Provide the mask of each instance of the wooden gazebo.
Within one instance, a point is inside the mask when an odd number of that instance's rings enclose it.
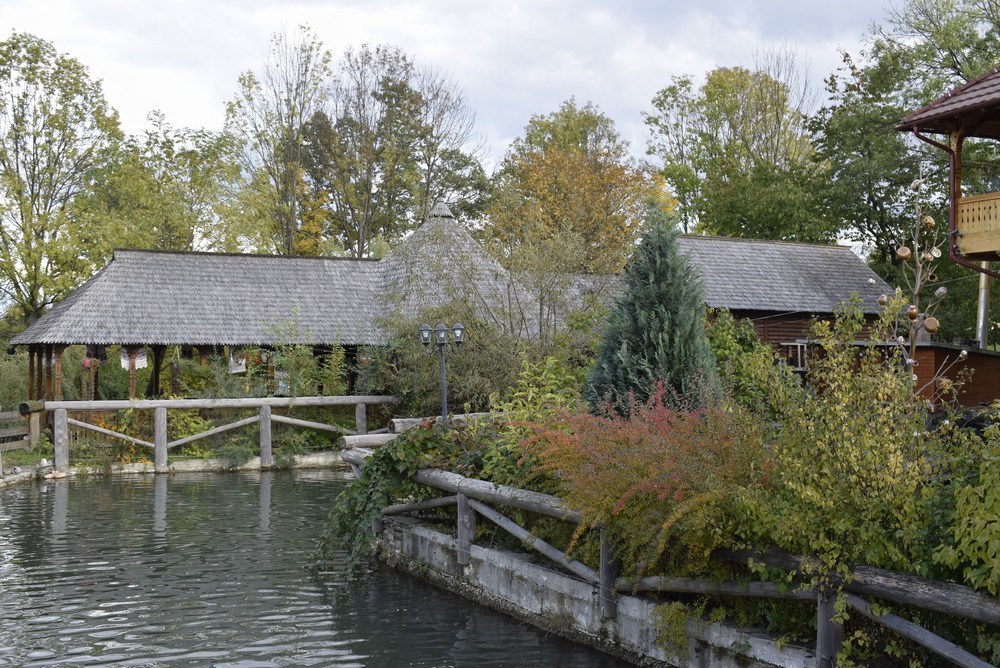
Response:
[[[978,272],[983,269],[970,261],[991,261],[1000,259],[1000,192],[963,197],[962,186],[962,148],[965,139],[970,137],[1000,140],[1000,67],[997,67],[907,115],[900,123],[898,129],[913,132],[919,139],[947,152],[950,159],[950,222],[952,259]],[[947,145],[927,137],[924,132],[947,135]]]

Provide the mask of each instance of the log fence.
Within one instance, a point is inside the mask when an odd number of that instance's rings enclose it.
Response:
[[[616,576],[619,569],[604,529],[600,526],[600,563],[597,571],[567,556],[564,551],[541,540],[501,512],[497,507],[516,509],[578,524],[583,517],[557,497],[476,479],[437,469],[421,469],[411,476],[411,481],[445,492],[447,496],[416,502],[391,505],[381,510],[382,517],[414,513],[456,506],[456,557],[459,565],[468,565],[478,518],[486,519],[575,576],[594,586],[603,619],[616,617],[616,594],[661,594],[668,593],[734,597],[777,598],[815,602],[817,611],[816,667],[833,667],[843,641],[843,628],[834,609],[839,595],[849,608],[959,666],[970,668],[989,668],[991,664],[895,613],[880,613],[861,594],[892,603],[953,616],[1000,628],[1000,600],[955,583],[934,581],[908,574],[863,566],[853,569],[848,577],[834,579],[828,589],[815,589],[804,583],[785,587],[768,581],[717,581],[708,579],[659,577],[625,578]],[[777,550],[753,551],[719,550],[713,557],[747,566],[752,561],[796,573],[809,572],[814,565],[808,559]],[[365,461],[374,451],[363,446],[344,450],[340,455],[359,476]]]
[[[397,403],[397,398],[390,396],[371,395],[364,396],[297,397],[293,398],[245,398],[142,400],[66,401],[27,402],[21,406],[21,414],[39,415],[41,411],[51,412],[54,447],[54,464],[57,471],[69,468],[70,427],[99,434],[152,449],[154,454],[154,472],[161,473],[168,472],[168,450],[196,441],[255,424],[260,424],[259,439],[261,466],[265,468],[274,466],[272,447],[272,427],[275,423],[341,434],[367,434],[367,406]],[[168,439],[168,410],[217,410],[256,410],[257,414],[172,441]],[[70,414],[105,413],[125,410],[153,410],[153,442],[149,441],[70,417]],[[355,409],[355,429],[275,414],[273,408],[332,407],[352,405]]]
[[[29,421],[17,411],[10,412],[0,412],[0,452],[22,449],[28,449],[33,446],[30,437],[30,430]]]

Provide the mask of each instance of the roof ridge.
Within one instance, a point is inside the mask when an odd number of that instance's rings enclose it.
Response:
[[[775,245],[794,246],[816,248],[821,249],[852,250],[850,246],[835,243],[827,244],[781,240],[773,240],[749,238],[737,237],[729,237],[714,235],[682,234],[677,238],[686,239],[697,239],[711,241],[719,241]]]
[[[120,253],[136,253],[162,255],[181,255],[207,257],[232,257],[258,259],[316,260],[332,261],[330,260],[343,261],[379,262],[381,258],[357,258],[346,256],[320,256],[298,255],[268,254],[204,251],[147,249],[133,248],[116,248],[113,252],[114,256]]]

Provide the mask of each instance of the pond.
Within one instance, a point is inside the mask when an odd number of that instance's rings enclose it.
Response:
[[[276,666],[400,666],[453,667],[548,666],[607,668],[630,665],[598,652],[549,635],[388,568],[376,567],[351,582],[336,572],[318,575],[306,568],[329,507],[347,478],[334,470],[242,474],[189,474],[64,480],[13,487],[0,492],[0,666],[206,666],[252,668]]]

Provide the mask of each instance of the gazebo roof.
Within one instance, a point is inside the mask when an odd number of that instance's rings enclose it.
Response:
[[[973,80],[956,88],[926,105],[910,113],[902,119],[897,129],[904,130],[916,129],[930,132],[947,134],[960,129],[966,137],[1000,138],[1000,67],[996,67]]]

